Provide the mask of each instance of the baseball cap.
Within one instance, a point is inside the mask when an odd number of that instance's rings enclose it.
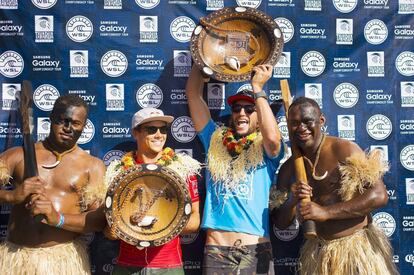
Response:
[[[228,97],[227,102],[230,106],[233,105],[234,102],[241,100],[245,100],[250,102],[254,104],[255,102],[253,94],[253,91],[246,89],[244,89],[234,95]]]
[[[140,125],[148,122],[157,121],[163,121],[169,124],[174,120],[174,117],[165,115],[164,114],[162,110],[150,107],[148,107],[142,109],[135,113],[133,117],[132,118],[132,128],[134,128]]]

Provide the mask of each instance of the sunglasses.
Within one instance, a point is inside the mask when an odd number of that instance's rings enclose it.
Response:
[[[256,111],[255,107],[256,106],[251,104],[247,105],[245,105],[235,104],[231,106],[231,111],[234,113],[240,113],[243,108],[247,114],[251,114]]]
[[[155,127],[157,126],[147,126],[145,127],[141,127],[141,129],[143,129],[145,131],[150,135],[157,133],[158,129],[159,130],[161,134],[167,134],[168,128],[167,126]]]

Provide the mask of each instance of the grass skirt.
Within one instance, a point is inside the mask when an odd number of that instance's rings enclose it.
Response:
[[[0,274],[21,275],[82,275],[91,274],[88,256],[85,245],[78,241],[75,241],[44,248],[29,248],[5,241],[6,242],[0,244]]]
[[[349,236],[330,241],[318,239],[307,240],[301,251],[299,273],[302,275],[350,275],[390,275],[399,274],[392,260],[392,248],[386,236],[381,230],[370,224],[367,228],[360,230]]]

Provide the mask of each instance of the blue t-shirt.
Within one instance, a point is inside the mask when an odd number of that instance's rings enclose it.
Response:
[[[269,159],[264,152],[264,164],[259,166],[254,172],[248,172],[247,181],[239,184],[235,190],[230,192],[223,189],[221,184],[214,184],[209,172],[206,172],[206,197],[202,222],[201,227],[205,229],[209,228],[219,230],[246,233],[259,236],[269,237],[269,210],[268,205],[270,188],[272,184],[276,171],[283,156],[283,145],[281,151],[278,156]],[[211,119],[201,132],[198,133],[206,152],[208,151],[212,134],[217,129],[216,125]]]

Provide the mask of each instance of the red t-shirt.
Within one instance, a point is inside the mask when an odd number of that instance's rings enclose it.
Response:
[[[121,240],[120,243],[120,249],[118,259],[117,261],[118,265],[141,267],[164,268],[173,268],[182,266],[182,254],[179,235],[177,237],[164,245],[140,249]],[[199,201],[199,197],[197,185],[197,179],[195,175],[190,175],[186,180],[192,201],[193,202]],[[138,165],[143,163],[137,160]]]

